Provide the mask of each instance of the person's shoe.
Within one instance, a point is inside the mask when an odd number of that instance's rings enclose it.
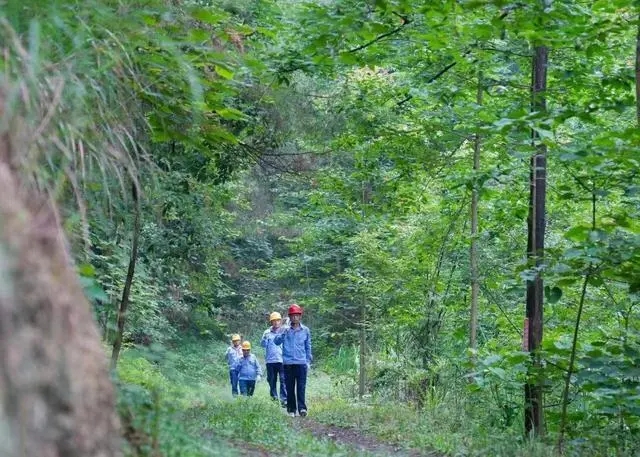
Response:
[[[282,400],[284,401],[281,401],[281,407],[285,408],[287,407],[287,403],[286,400]]]
[[[307,415],[307,411],[306,409],[302,409],[303,410],[300,410],[299,414],[301,415],[299,416],[306,417]]]
[[[290,412],[289,414],[288,412],[288,416],[293,417],[295,417],[295,413],[294,412]]]

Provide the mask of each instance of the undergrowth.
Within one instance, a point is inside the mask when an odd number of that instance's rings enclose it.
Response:
[[[223,356],[226,346],[221,343],[206,344],[196,341],[182,344],[173,349],[153,348],[142,351],[130,348],[123,353],[118,369],[119,411],[126,427],[127,455],[131,457],[178,457],[254,455],[303,456],[359,456],[367,453],[326,439],[318,439],[294,424],[299,420],[287,417],[281,407],[269,399],[267,382],[259,383],[253,398],[232,398],[228,382],[227,367]],[[434,392],[427,396],[421,408],[405,403],[374,396],[359,400],[354,398],[353,377],[343,370],[332,377],[314,368],[310,372],[307,391],[311,419],[327,424],[357,430],[399,447],[434,451],[448,456],[525,457],[545,457],[555,455],[552,442],[531,442],[523,439],[521,420],[505,420],[504,412],[491,407],[491,399],[461,391]],[[609,454],[584,443],[571,443],[565,456],[604,456]],[[628,457],[623,453],[617,452],[617,457]]]
[[[317,439],[307,432],[296,429],[281,407],[269,399],[267,382],[259,383],[253,398],[232,398],[228,383],[227,367],[223,357],[225,345],[218,343],[208,346],[196,342],[181,345],[173,350],[154,348],[145,350],[129,349],[124,352],[118,366],[119,410],[124,425],[127,440],[126,453],[128,457],[187,457],[257,455],[299,456],[304,455],[346,457],[366,456],[371,454],[336,443],[329,439]],[[325,376],[312,372],[309,381],[309,388],[324,395],[328,392],[320,387],[330,385]]]

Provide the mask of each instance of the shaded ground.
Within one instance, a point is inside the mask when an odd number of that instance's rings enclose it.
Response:
[[[218,440],[218,445],[224,442],[228,446],[226,450],[229,454],[229,455],[247,457],[270,457],[277,455],[264,447],[256,444],[244,442],[244,441],[232,439],[233,440],[226,440],[217,438],[215,434],[212,430],[207,430],[201,434],[202,438],[209,441],[214,439]],[[212,451],[212,455],[221,455],[216,447],[215,451]]]
[[[317,439],[329,439],[341,445],[349,446],[359,451],[376,454],[383,456],[406,457],[444,457],[443,454],[433,451],[428,451],[416,449],[406,449],[400,446],[392,445],[365,434],[353,428],[345,428],[323,424],[307,417],[307,418],[297,418],[292,421],[292,427],[298,431],[306,431],[310,433]],[[269,450],[262,446],[237,440],[229,440],[228,444],[239,455],[245,457],[274,457],[280,454]],[[202,435],[210,439],[214,435],[209,431]]]
[[[269,451],[261,446],[247,443],[240,441],[234,440],[229,442],[231,446],[232,446],[237,450],[239,455],[245,457],[270,457],[275,455],[275,453]]]
[[[306,418],[294,421],[294,427],[299,430],[307,430],[315,437],[319,439],[330,439],[340,444],[351,446],[359,450],[384,455],[393,455],[399,457],[443,457],[443,455],[434,451],[426,451],[415,449],[406,449],[402,447],[383,442],[369,435],[367,435],[353,428],[345,428],[323,424],[307,417]]]

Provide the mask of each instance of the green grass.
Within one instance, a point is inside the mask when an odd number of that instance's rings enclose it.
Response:
[[[419,411],[409,406],[389,402],[367,403],[343,399],[319,400],[314,409],[314,417],[321,422],[342,427],[352,427],[377,437],[384,441],[411,448],[436,450],[448,455],[457,456],[484,456],[501,457],[514,456],[543,457],[552,455],[552,448],[541,443],[523,443],[514,432],[507,430],[493,430],[476,422],[467,416],[467,412],[454,406],[442,405],[434,409]]]
[[[209,432],[233,442],[241,441],[283,456],[311,455],[318,456],[359,456],[370,455],[333,442],[328,439],[317,439],[307,432],[294,429],[293,422],[300,420],[287,417],[282,408],[268,399],[268,392],[263,388],[263,392],[258,391],[254,398],[238,398],[232,401],[214,398],[204,406],[195,414],[203,423],[202,432],[205,436]]]
[[[120,387],[120,411],[131,411],[135,418],[135,424],[149,436],[157,438],[163,456],[182,456],[191,457],[244,455],[248,452],[266,451],[283,456],[305,455],[345,457],[367,456],[372,455],[326,439],[317,439],[307,432],[294,427],[296,419],[289,418],[281,407],[270,400],[266,382],[258,383],[253,398],[232,398],[228,382],[226,364],[223,359],[225,347],[222,343],[203,348],[202,343],[190,343],[172,351],[159,349],[143,352],[133,349],[123,352],[118,368]],[[328,376],[313,372],[309,377],[310,403],[315,397],[330,395],[331,383]],[[148,445],[141,453],[128,448],[128,455],[152,455],[152,448]]]
[[[254,398],[232,398],[228,382],[227,367],[223,357],[226,346],[221,343],[190,342],[172,350],[160,349],[141,351],[130,349],[123,353],[118,370],[120,382],[120,411],[128,411],[134,418],[135,426],[157,441],[163,457],[188,457],[252,455],[272,454],[282,456],[306,455],[321,456],[357,456],[372,455],[326,439],[318,439],[295,425],[301,420],[287,417],[283,409],[269,399],[267,382],[258,383]],[[311,418],[325,424],[353,428],[391,444],[403,447],[438,451],[445,455],[476,457],[540,457],[555,456],[552,442],[528,442],[522,439],[520,411],[514,412],[518,417],[506,425],[491,399],[477,393],[449,391],[430,396],[421,410],[402,403],[371,398],[360,401],[353,398],[353,383],[344,382],[344,377],[331,377],[313,368],[308,379],[308,404]],[[607,452],[596,452],[585,443],[586,448],[580,451],[569,448],[566,456],[606,456]],[[136,453],[129,449],[130,456],[153,455],[150,445]],[[260,357],[262,350],[255,353]]]

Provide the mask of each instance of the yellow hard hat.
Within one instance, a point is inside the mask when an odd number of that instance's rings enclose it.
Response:
[[[277,320],[281,320],[282,318],[279,312],[273,312],[270,314],[269,321]]]
[[[231,340],[232,341],[239,341],[241,338],[239,334],[233,334]]]
[[[244,341],[242,344],[242,349],[245,350],[250,350],[251,348],[251,343],[248,341]]]

